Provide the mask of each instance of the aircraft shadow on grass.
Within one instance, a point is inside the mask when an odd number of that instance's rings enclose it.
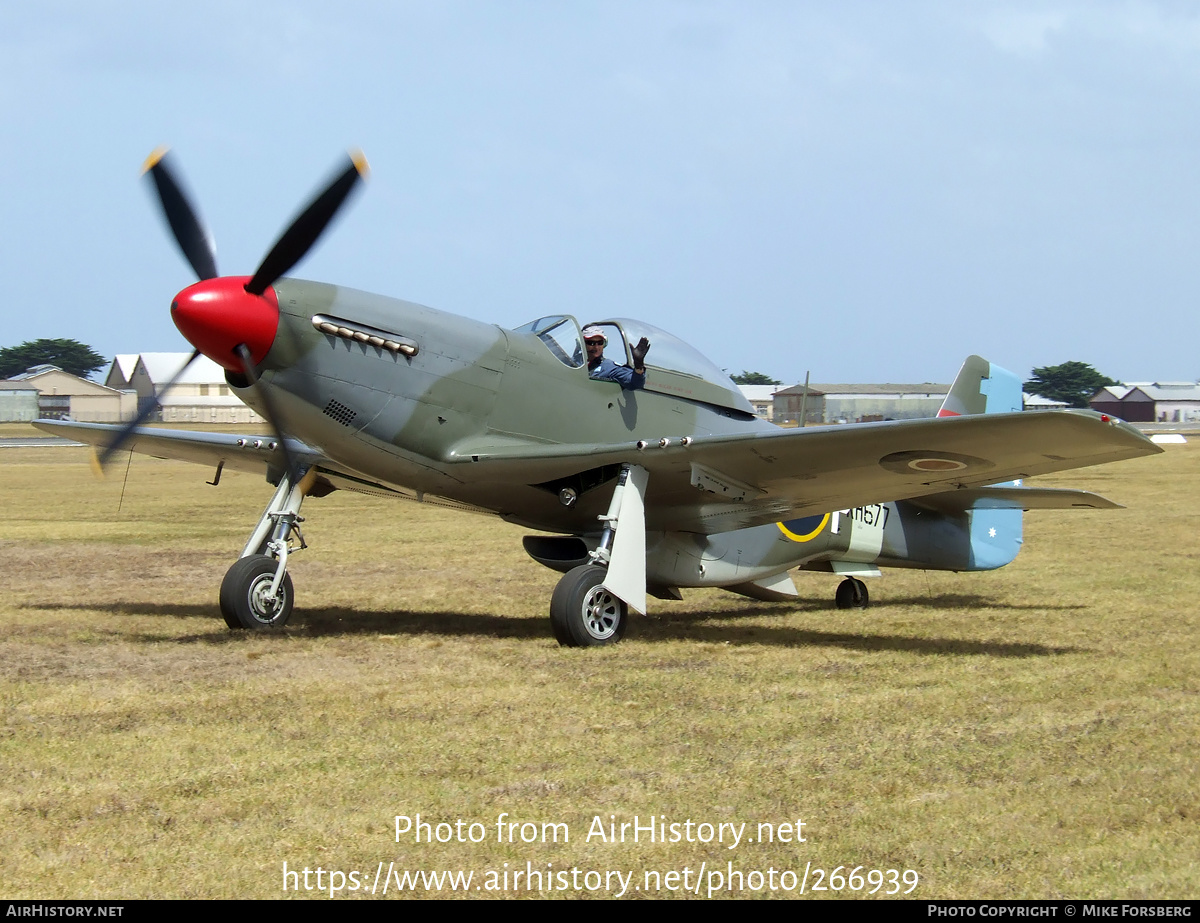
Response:
[[[634,622],[635,637],[642,641],[659,642],[685,640],[715,643],[767,645],[785,647],[825,647],[864,651],[901,651],[925,654],[953,654],[1004,657],[1040,657],[1084,652],[1084,648],[1027,642],[929,637],[920,638],[894,634],[836,632],[793,627],[735,624],[739,620],[755,617],[792,614],[796,607],[779,608],[763,605],[743,609],[691,612],[669,617],[648,617]],[[533,639],[545,638],[547,631],[542,620],[452,612],[367,611],[346,607],[320,609],[298,609],[288,633],[311,637],[390,635]],[[134,602],[98,605],[27,605],[29,609],[106,611],[116,615],[211,618],[211,605]],[[996,604],[984,597],[966,595],[937,598],[936,608],[987,608],[1029,610],[1062,610],[1087,608],[1080,605],[1041,606]],[[232,644],[247,639],[246,635],[208,632],[175,639],[182,643]],[[898,600],[889,605],[896,607],[907,605],[932,606],[929,600],[923,598],[913,601]],[[828,607],[823,603],[812,605],[812,611]]]

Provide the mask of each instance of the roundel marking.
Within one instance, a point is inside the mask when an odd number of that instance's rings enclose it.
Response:
[[[807,542],[818,536],[829,522],[831,514],[827,513],[821,516],[812,516],[776,523],[780,530],[789,540],[796,542]]]
[[[966,468],[967,464],[960,460],[941,458],[917,458],[908,462],[908,466],[914,470],[935,472],[961,470]]]
[[[935,450],[908,450],[889,454],[881,458],[879,463],[884,469],[900,475],[910,475],[914,473],[933,475],[945,475],[968,470],[974,473],[993,467],[994,463],[983,458],[958,453]]]

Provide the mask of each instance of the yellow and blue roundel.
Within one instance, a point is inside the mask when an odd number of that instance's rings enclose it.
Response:
[[[830,519],[830,513],[818,516],[817,515],[776,523],[785,537],[794,542],[807,542],[815,538],[824,530]]]

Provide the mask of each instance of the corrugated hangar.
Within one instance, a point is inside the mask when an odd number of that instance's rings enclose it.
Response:
[[[136,405],[139,412],[150,402],[156,403],[160,410],[150,419],[167,423],[215,423],[222,424],[263,423],[262,418],[238,399],[226,382],[224,370],[208,357],[201,355],[187,368],[179,381],[165,397],[159,395],[162,389],[184,366],[191,354],[155,352],[117,355],[110,366],[104,383],[111,388],[136,392]]]
[[[810,384],[807,388],[802,384],[776,391],[773,401],[773,422],[782,425],[808,425],[927,418],[936,416],[949,390],[949,385],[932,383],[910,384]]]
[[[36,418],[69,419],[81,422],[115,423],[131,419],[150,402],[158,409],[148,419],[153,422],[223,424],[261,424],[264,420],[237,398],[225,380],[223,368],[201,355],[185,371],[178,384],[164,397],[159,393],[187,362],[190,353],[144,353],[116,355],[107,372],[103,384],[78,377],[52,365],[37,366],[0,383],[0,422],[28,422]]]
[[[1135,382],[1102,388],[1092,397],[1089,403],[1092,409],[1113,415],[1130,422],[1139,423],[1179,423],[1200,421],[1200,385],[1194,382]]]

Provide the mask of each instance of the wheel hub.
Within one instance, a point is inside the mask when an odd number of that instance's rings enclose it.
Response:
[[[620,601],[602,586],[597,586],[588,592],[584,600],[583,609],[583,623],[588,634],[599,641],[607,640],[617,632],[621,618]]]
[[[249,595],[249,600],[252,611],[264,621],[269,622],[275,617],[282,603],[282,592],[271,596],[270,589],[274,578],[273,574],[263,574],[252,585]]]

